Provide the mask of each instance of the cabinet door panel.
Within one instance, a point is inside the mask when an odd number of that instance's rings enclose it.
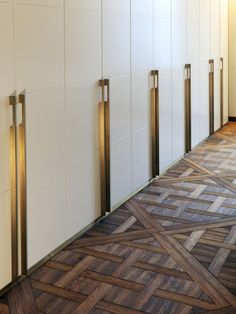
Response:
[[[84,11],[76,9],[69,9],[67,12],[66,45],[66,62],[67,84],[74,84],[94,80],[101,78],[101,13],[96,11]]]
[[[200,93],[199,91],[200,99],[200,141],[202,141],[209,136],[209,70],[210,48],[210,4],[209,0],[200,0],[200,71],[199,69],[200,79],[199,83],[200,85]]]
[[[161,172],[164,172],[172,162],[172,118],[171,116],[167,117],[167,118],[160,120],[160,136],[159,134],[160,142],[160,166]]]
[[[200,141],[202,141],[208,137],[209,135],[209,66],[207,60],[200,62]]]
[[[220,127],[220,111],[221,113],[220,104],[220,10],[220,1],[218,0],[210,0],[210,54],[212,59],[214,59],[215,63],[215,69],[214,67],[215,72],[214,77],[214,122],[215,120],[214,126],[215,130],[219,129]]]
[[[99,150],[97,150],[90,153],[85,154],[76,159],[72,160],[68,165],[68,180],[67,187],[68,195],[67,193],[68,201],[68,215],[69,235],[70,237],[74,236],[77,232],[81,230],[87,226],[97,218],[101,215],[100,202],[100,175],[99,171],[100,167],[99,156]]]
[[[220,0],[220,57],[223,58],[224,62],[223,84],[223,124],[227,123],[228,121],[229,114],[228,99],[228,47],[229,43],[228,38],[228,11],[229,9],[228,4],[228,0]]]
[[[157,17],[167,18],[171,18],[171,14],[172,0],[154,0],[154,3],[155,13]]]
[[[104,68],[103,72],[105,77],[111,77],[120,76],[130,73],[130,16],[127,14],[120,14],[104,13],[103,18],[103,56]]]
[[[103,2],[103,8],[104,12],[116,13],[123,14],[130,14],[130,1],[124,0],[102,0]]]
[[[101,11],[101,0],[67,0],[68,8],[73,9],[87,10],[96,11]]]
[[[10,191],[7,191],[7,192],[0,194],[0,248],[1,252],[0,273],[0,290],[10,283],[12,279],[11,267],[12,263],[11,258],[11,209],[10,211],[11,205],[11,200]]]
[[[153,21],[152,17],[132,15],[132,42],[131,44],[132,46],[131,52],[132,70],[133,73],[143,72],[152,69],[153,65]]]
[[[186,40],[187,22],[186,24],[187,11],[186,13],[187,5],[186,0],[173,0],[172,3],[172,104],[173,126],[173,161],[177,160],[184,155],[184,146],[185,140],[184,131],[185,129],[184,118],[184,66],[186,62]]]
[[[0,160],[0,171],[1,175],[0,186],[0,193],[6,192],[6,191],[10,189],[10,158],[9,154],[10,150],[10,138],[9,129],[11,121],[10,115],[11,113],[11,109],[9,105],[9,99],[7,98],[4,98],[0,99],[0,145],[1,149]]]
[[[145,183],[151,178],[151,140],[150,131],[148,128],[144,128],[133,133],[133,141],[132,146],[133,144],[132,155],[132,189],[134,190],[140,187]]]
[[[89,83],[85,83],[78,86],[74,86],[67,89],[67,98],[66,115],[66,137],[68,157],[70,160],[72,160],[80,156],[96,150],[99,148],[99,87],[97,82],[93,82]]]
[[[192,117],[191,120],[192,147],[196,146],[200,141],[200,110],[199,87],[199,73],[200,51],[199,45],[200,41],[199,34],[200,21],[199,10],[200,12],[199,0],[191,0],[187,2],[187,63],[191,63],[191,113]]]
[[[131,193],[131,148],[130,150],[131,144],[131,139],[130,135],[112,143],[110,148],[111,150],[110,154],[111,158],[111,205],[114,206],[120,202]]]
[[[150,179],[151,175],[151,132],[150,128],[151,124],[151,101],[150,92],[151,88],[150,83],[150,72],[138,74],[132,76],[132,182],[133,190],[139,187]]]
[[[64,49],[63,46],[63,13],[62,8],[58,8],[45,6],[25,5],[16,4],[15,9],[15,74],[16,88],[20,90],[25,89],[29,91],[33,91],[62,86],[64,77],[63,70],[64,59],[63,54]]]
[[[161,173],[167,169],[172,162],[172,89],[172,53],[171,49],[172,45],[171,1],[159,1],[155,1],[155,19],[154,23],[155,27],[154,32],[154,58],[155,66],[159,71],[159,133],[160,155],[160,169]]]
[[[13,83],[13,18],[12,1],[0,1],[0,39],[1,37],[0,46],[0,97],[0,257],[0,290],[10,283],[12,279],[12,275],[11,270],[12,266],[11,237],[11,203],[10,170],[10,135],[9,128],[11,124],[11,108],[9,105],[9,96],[13,91],[14,88]]]
[[[130,136],[131,127],[130,122],[131,118],[130,95],[130,75],[125,77],[115,78],[110,80],[110,97],[111,101],[110,106],[110,138],[111,142],[112,142],[121,138],[128,135]]]
[[[66,189],[65,182],[65,141],[64,136],[65,132],[64,127],[64,95],[63,90],[59,89],[26,94],[26,112],[27,168],[27,196],[28,262],[30,267],[48,254],[67,239],[67,218],[65,198]]]
[[[181,112],[180,114],[173,115],[173,152],[172,150],[173,156],[173,160],[175,161],[184,155],[184,145],[185,144],[183,139],[184,139],[185,132],[184,125],[184,116]]]
[[[132,14],[139,15],[148,16],[152,16],[153,14],[153,0],[131,0],[131,4]]]

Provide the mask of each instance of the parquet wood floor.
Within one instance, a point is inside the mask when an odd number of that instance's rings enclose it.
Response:
[[[90,313],[99,314],[115,313],[119,314],[152,313],[175,314],[196,314],[200,313],[231,314],[236,313],[236,124],[230,123],[174,166],[162,177],[151,184],[94,227],[81,238],[76,240],[0,300],[0,313],[23,314],[43,313],[82,314]]]

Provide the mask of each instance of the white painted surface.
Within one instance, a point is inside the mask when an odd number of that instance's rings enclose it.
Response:
[[[235,86],[236,78],[236,39],[235,41],[236,35],[236,23],[235,19],[236,13],[236,2],[233,0],[229,0],[229,116],[232,117],[236,117],[236,90]]]

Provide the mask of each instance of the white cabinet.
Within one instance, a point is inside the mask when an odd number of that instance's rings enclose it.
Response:
[[[100,173],[99,150],[99,98],[100,90],[98,82],[102,76],[102,63],[101,0],[95,1],[81,1],[66,0],[65,29],[65,72],[66,76],[65,89],[65,117],[66,139],[66,181],[68,229],[68,237],[72,237],[81,230],[94,221],[101,215],[100,194]]]
[[[13,20],[12,1],[0,2],[0,56],[1,54],[0,63],[1,72],[0,70],[0,253],[1,257],[0,262],[0,290],[12,281],[12,270],[11,231],[12,224],[11,221],[11,208],[10,163],[10,156],[9,152],[10,148],[10,140],[9,128],[11,124],[11,110],[8,97],[13,91],[14,87],[13,82]]]
[[[131,39],[130,32],[131,17],[130,12],[130,1],[110,0],[103,0],[103,9],[102,36],[103,40],[102,44],[103,50],[103,77],[110,80],[110,162],[111,184],[111,208],[116,205],[130,194],[132,190],[132,168],[131,164],[132,160],[131,137],[132,132],[131,127],[131,96],[130,75],[131,60],[130,41]]]
[[[185,104],[184,95],[184,68],[186,61],[186,34],[187,20],[186,22],[187,14],[186,10],[187,8],[187,4],[186,0],[172,0],[172,157],[174,162],[184,155],[185,149],[185,117],[184,102]]]
[[[214,129],[216,130],[220,128],[221,124],[221,118],[220,95],[220,0],[210,0],[210,59],[214,59]]]
[[[132,127],[132,189],[133,191],[141,186],[151,178],[151,75],[150,75],[154,65],[154,53],[153,34],[154,30],[153,23],[153,0],[132,0],[131,5],[131,85],[132,119],[131,123]]]
[[[228,21],[229,5],[228,0],[220,0],[220,58],[223,58],[223,97],[222,102],[223,108],[222,113],[223,115],[222,124],[226,124],[228,121],[229,113],[228,86],[228,70],[229,64],[228,55],[229,51],[228,47],[229,43]]]
[[[200,40],[200,5],[199,0],[188,0],[187,3],[187,63],[191,64],[191,116],[192,114],[191,123],[191,141],[192,147],[196,146],[200,141],[200,88],[200,50],[199,46]]]
[[[171,5],[171,0],[166,1],[160,0],[154,0],[154,58],[155,68],[159,70],[159,123],[160,159],[160,172],[163,173],[173,161],[172,156],[172,95],[171,91],[172,87],[172,61],[171,50],[172,44],[171,40],[172,36]]]
[[[46,4],[42,1],[16,1],[15,6],[15,31],[15,85],[19,94],[24,88],[26,97],[26,149],[27,171],[26,183],[27,187],[27,234],[28,254],[27,259],[29,268],[38,262],[67,239],[66,187],[65,182],[65,143],[64,102],[64,40],[63,7],[61,1],[50,1]]]
[[[200,129],[199,138],[200,142],[209,136],[209,70],[210,48],[210,0],[199,0],[200,6],[200,60],[199,64],[200,68],[199,72],[200,76],[199,86],[200,92],[199,91],[200,99]]]

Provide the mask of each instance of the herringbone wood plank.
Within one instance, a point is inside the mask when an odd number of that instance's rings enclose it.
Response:
[[[236,124],[230,123],[192,152],[160,178],[152,183],[113,213],[107,217],[81,238],[76,240],[65,249],[35,272],[31,277],[10,291],[0,303],[0,313],[24,314],[43,313],[96,313],[137,313],[196,314],[200,313],[231,314],[236,313]]]

